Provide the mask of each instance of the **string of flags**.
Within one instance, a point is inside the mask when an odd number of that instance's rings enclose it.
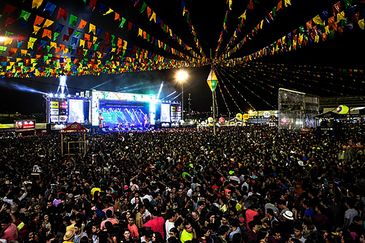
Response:
[[[239,16],[240,21],[230,40],[225,49],[226,51],[224,57],[228,57],[242,48],[243,45],[249,40],[253,39],[258,32],[264,28],[264,25],[269,24],[274,21],[279,12],[284,11],[285,8],[292,6],[292,0],[279,0],[278,2],[266,16],[258,22],[252,30],[248,32],[244,38],[233,47],[232,47],[235,42],[238,38],[240,33],[242,33],[242,30],[245,25],[247,17],[247,13],[253,12],[254,8],[254,4],[251,0],[248,4],[246,8],[240,17]]]
[[[364,30],[364,18],[360,19],[359,9],[357,5],[346,5],[340,2],[336,2],[332,7],[333,11],[331,16],[326,10],[306,22],[305,25],[300,26],[269,45],[264,47],[256,52],[246,56],[242,57],[229,59],[222,62],[225,66],[230,66],[245,62],[251,61],[264,56],[288,52],[304,47],[308,45],[312,45],[321,41],[323,42],[329,39],[333,39],[336,33],[343,33],[345,29],[351,31],[357,25],[359,29]],[[344,6],[347,9],[343,10]]]

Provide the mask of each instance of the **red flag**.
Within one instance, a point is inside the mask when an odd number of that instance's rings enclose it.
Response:
[[[49,37],[47,38],[52,39],[52,31],[48,29],[44,29],[42,36],[42,38],[45,37]]]
[[[34,24],[36,26],[41,25],[43,23],[44,19],[43,17],[37,15],[35,19]]]
[[[79,29],[84,29],[87,24],[87,21],[86,21],[82,19],[81,20],[78,26]]]
[[[67,11],[64,9],[60,7],[58,11],[57,18],[58,19],[63,18],[66,22],[67,18]]]

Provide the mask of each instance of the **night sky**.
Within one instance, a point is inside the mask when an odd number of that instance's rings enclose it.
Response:
[[[340,96],[363,95],[365,87],[365,63],[363,55],[365,48],[365,32],[354,23],[349,22],[344,25],[342,33],[337,33],[333,39],[307,46],[294,51],[265,56],[246,65],[241,63],[230,67],[220,61],[216,66],[221,74],[217,76],[223,79],[217,91],[218,105],[223,113],[230,107],[232,112],[246,111],[251,107],[241,98],[242,94],[257,109],[269,109],[276,108],[277,90],[280,86],[323,96]],[[181,92],[181,87],[174,79],[175,69],[159,71],[128,73],[114,75],[102,74],[98,76],[71,76],[66,80],[70,94],[90,89],[142,93],[157,93],[161,82],[165,82],[161,97],[166,96],[174,91]],[[303,26],[310,19],[318,13],[331,12],[334,1],[293,1],[291,6],[278,13],[275,19],[231,57],[235,58],[246,56],[266,46],[299,26]],[[0,81],[0,113],[14,112],[27,113],[40,113],[45,111],[45,103],[42,93],[56,92],[58,84],[58,77],[42,78],[28,78],[20,79],[2,77]],[[200,0],[198,1],[186,1],[190,11],[191,19],[204,53],[209,57],[211,52],[214,57],[218,39],[223,26],[223,21],[227,7],[225,0]],[[185,105],[190,92],[192,103],[191,109],[199,111],[210,111],[211,94],[206,81],[211,66],[206,66],[186,69],[190,76],[184,87]],[[165,0],[155,1],[149,0],[145,1],[158,15],[165,22],[190,46],[194,46],[193,38],[185,18],[181,14],[181,0]],[[126,33],[116,29],[111,20],[95,14],[83,5],[83,1],[51,1],[67,9],[82,18],[89,19],[111,33],[119,34],[124,38],[128,39],[128,43],[159,52],[151,47],[134,38],[131,33]],[[132,7],[134,0],[128,1],[99,1],[121,12],[127,17],[153,35],[169,43],[170,40],[161,34],[161,29],[153,25]],[[247,13],[247,19],[238,40],[251,31],[256,25],[279,1],[254,1],[254,10]],[[238,24],[239,17],[250,1],[233,1],[232,10],[229,14],[227,28],[222,45],[223,50]],[[0,35],[9,30],[16,32],[23,31],[15,26],[5,27],[4,18],[0,18]],[[10,1],[1,0],[3,6],[8,3],[23,8],[25,3],[21,0]],[[364,18],[364,1],[352,1],[358,3],[359,18]],[[32,29],[31,23],[26,32],[31,35]],[[239,104],[240,110],[234,106],[234,101]],[[343,7],[346,1],[341,1]],[[299,78],[293,77],[293,72]],[[232,78],[228,79],[230,73]]]

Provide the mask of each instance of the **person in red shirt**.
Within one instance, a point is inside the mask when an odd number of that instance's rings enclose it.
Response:
[[[4,239],[8,241],[6,242],[14,241],[18,239],[18,232],[17,227],[14,223],[13,224],[10,216],[8,213],[4,213],[0,216],[1,224],[1,228],[0,239]]]
[[[134,239],[139,239],[139,234],[138,227],[136,225],[133,217],[129,217],[128,220],[128,230],[129,230],[131,234],[131,238]]]
[[[165,221],[163,217],[161,216],[153,216],[151,220],[147,221],[144,225],[144,227],[149,228],[154,232],[156,232],[160,233],[163,239],[165,239],[165,234],[164,227]]]

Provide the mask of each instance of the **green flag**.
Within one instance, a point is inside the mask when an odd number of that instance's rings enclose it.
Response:
[[[76,27],[78,21],[78,17],[72,14],[70,14],[69,21],[69,25],[73,27]]]
[[[19,18],[23,18],[25,21],[29,21],[28,20],[31,15],[31,13],[24,10],[22,10],[20,15]]]

